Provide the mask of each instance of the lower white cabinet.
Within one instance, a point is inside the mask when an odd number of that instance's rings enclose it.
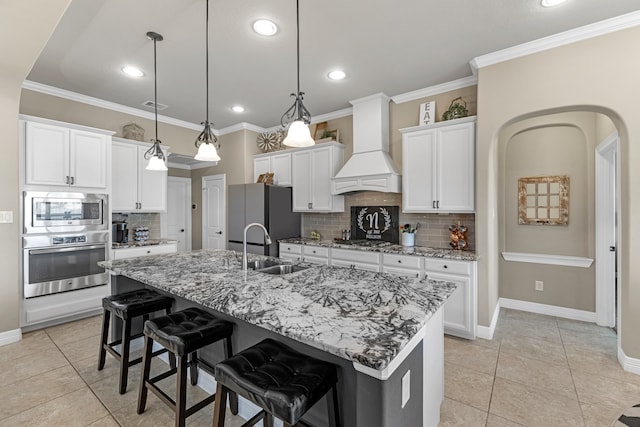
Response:
[[[476,339],[477,313],[477,295],[476,262],[472,261],[465,261],[425,258],[425,274],[429,279],[454,282],[458,287],[444,305],[444,323],[445,333],[451,335],[469,339]]]
[[[325,247],[316,246],[310,245],[303,245],[303,260],[306,262],[317,264],[329,265],[329,248]]]
[[[166,244],[154,245],[126,248],[112,249],[112,258],[113,260],[138,257],[171,253],[177,252],[177,243],[170,243]]]
[[[382,272],[399,275],[419,278],[424,277],[422,263],[423,258],[419,256],[414,256],[391,254],[383,254]]]
[[[330,265],[365,270],[376,272],[380,272],[380,253],[355,250],[331,248]]]
[[[295,261],[302,261],[302,245],[297,244],[279,243],[279,257],[283,259]]]

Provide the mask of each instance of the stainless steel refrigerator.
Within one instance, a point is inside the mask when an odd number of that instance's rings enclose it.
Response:
[[[301,220],[300,213],[292,212],[292,195],[291,188],[268,185],[260,183],[251,184],[229,185],[228,190],[228,240],[227,249],[232,250],[242,251],[243,241],[243,232],[246,225],[255,222],[261,223],[267,228],[272,240],[272,245],[265,245],[263,230],[253,226],[247,233],[247,252],[252,253],[273,256],[278,256],[278,240],[300,236],[301,228]]]

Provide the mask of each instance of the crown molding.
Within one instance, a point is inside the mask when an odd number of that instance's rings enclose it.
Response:
[[[267,129],[250,123],[244,122],[243,122],[223,128],[215,132],[219,135],[223,135],[232,133],[243,130],[247,130],[256,132],[260,133],[268,131]]]
[[[397,104],[404,103],[447,92],[475,85],[477,84],[477,78],[474,76],[470,76],[425,88],[390,97],[392,101]]]
[[[21,88],[86,104],[143,118],[151,120],[155,120],[154,113],[95,98],[70,91],[27,80],[25,80]],[[203,126],[200,125],[162,115],[158,115],[158,121],[164,123],[177,126],[196,131],[200,131]]]
[[[540,52],[562,46],[599,36],[634,27],[640,25],[640,11],[630,13],[573,29],[536,40],[501,50],[477,57],[471,60],[470,63],[474,76],[477,76],[477,70],[484,67]]]

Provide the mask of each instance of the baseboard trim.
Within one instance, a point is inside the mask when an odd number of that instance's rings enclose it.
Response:
[[[556,306],[524,301],[505,298],[499,298],[499,306],[505,308],[512,309],[546,315],[594,323],[597,321],[596,313],[592,312],[574,309]]]
[[[633,358],[626,356],[622,348],[618,348],[618,360],[623,369],[628,372],[640,375],[640,359]]]
[[[18,342],[22,339],[22,333],[21,329],[16,329],[8,331],[7,331],[0,333],[0,347],[6,345],[13,343]]]
[[[500,309],[501,305],[500,300],[498,300],[492,318],[490,326],[484,326],[478,325],[476,328],[476,333],[478,338],[484,339],[491,340],[493,337],[499,316]]]

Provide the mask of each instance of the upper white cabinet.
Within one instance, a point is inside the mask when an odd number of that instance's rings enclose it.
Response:
[[[257,155],[254,156],[254,182],[257,182],[258,177],[262,174],[267,173],[274,173],[274,184],[281,186],[292,186],[291,165],[291,152],[287,151],[285,152],[280,152]]]
[[[166,211],[167,201],[167,171],[150,171],[146,170],[147,161],[144,157],[144,153],[149,149],[150,144],[142,144],[114,138],[112,146],[112,193],[111,198],[112,212],[159,212]]]
[[[108,185],[108,149],[111,138],[110,133],[79,129],[66,126],[30,121],[26,121],[25,126],[25,184],[33,185],[62,186],[105,189]]]
[[[475,208],[475,116],[424,126],[401,129],[403,144],[402,196],[403,204],[403,212],[473,212]]]
[[[341,143],[327,142],[307,148],[294,150],[291,154],[292,174],[292,185],[293,211],[304,212],[344,212],[344,196],[332,195],[331,188],[331,180],[343,164],[344,160],[344,147]]]

